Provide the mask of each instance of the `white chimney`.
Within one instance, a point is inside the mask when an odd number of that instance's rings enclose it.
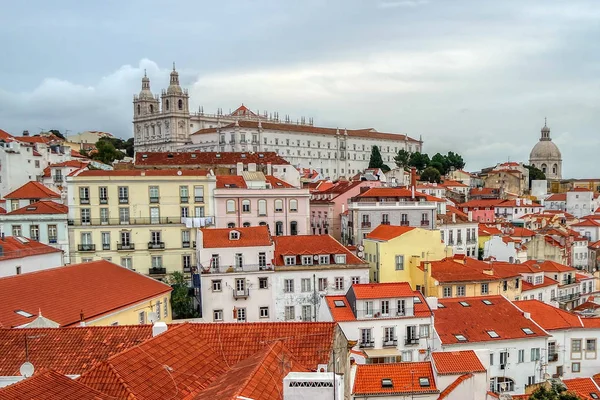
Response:
[[[242,162],[238,162],[236,165],[236,173],[238,176],[242,175],[243,169],[243,164]]]
[[[456,222],[456,214],[454,213],[452,213],[452,223],[455,224]]]
[[[521,199],[519,198],[517,198],[516,201],[516,206],[519,207],[521,203]]]
[[[272,175],[272,165],[269,161],[269,163],[267,163],[267,175]]]
[[[251,172],[256,172],[257,170],[256,163],[249,163],[248,166],[248,171]]]
[[[168,327],[166,323],[164,322],[158,321],[160,322],[155,322],[152,327],[152,337],[155,337],[167,331],[168,329]]]
[[[531,314],[528,312],[524,312],[524,317],[527,319],[531,319]]]
[[[473,215],[472,211],[468,211],[468,221],[471,222],[473,221]]]
[[[436,297],[428,297],[427,296],[426,301],[429,307],[432,311],[438,309],[438,298]]]

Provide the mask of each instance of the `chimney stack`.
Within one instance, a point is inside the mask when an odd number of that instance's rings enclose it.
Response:
[[[237,162],[236,165],[236,175],[241,176],[243,171],[243,163],[241,162]]]
[[[160,321],[153,323],[152,330],[152,337],[155,337],[167,331],[168,327],[166,323],[161,321]]]
[[[411,181],[411,186],[414,188],[416,188],[416,169],[415,167],[411,167],[410,173]]]

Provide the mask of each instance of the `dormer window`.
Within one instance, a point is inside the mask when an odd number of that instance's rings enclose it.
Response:
[[[237,231],[230,231],[229,234],[229,239],[232,240],[238,240],[239,238],[239,232]]]
[[[284,258],[284,262],[286,266],[291,265],[295,265],[296,263],[296,257],[294,256],[285,256]]]
[[[302,258],[302,265],[312,265],[313,263],[313,256],[307,255],[303,255]]]
[[[346,262],[346,255],[344,254],[339,254],[335,255],[335,263],[338,264],[345,264]]]

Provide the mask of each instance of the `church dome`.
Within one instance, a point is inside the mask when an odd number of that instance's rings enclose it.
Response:
[[[530,160],[561,160],[561,153],[556,144],[549,140],[540,140],[533,148],[530,154]]]
[[[139,98],[142,99],[154,99],[154,95],[152,93],[150,89],[150,81],[146,74],[146,71],[144,71],[144,76],[142,79],[142,88],[139,94]]]
[[[171,73],[170,74],[170,84],[168,88],[167,89],[167,94],[170,95],[179,95],[183,94],[183,90],[179,84],[179,77],[178,73],[175,69],[175,64],[173,64],[173,69]]]

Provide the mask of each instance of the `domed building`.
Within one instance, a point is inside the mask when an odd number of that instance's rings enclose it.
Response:
[[[550,135],[550,130],[545,122],[544,126],[541,130],[541,136],[538,143],[533,148],[530,154],[529,160],[529,164],[541,170],[546,176],[547,180],[558,180],[562,179],[562,158],[561,153],[556,144],[552,142]]]

